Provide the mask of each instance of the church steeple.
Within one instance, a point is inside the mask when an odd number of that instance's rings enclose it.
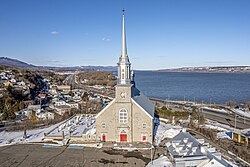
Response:
[[[131,72],[130,68],[131,64],[130,65],[129,59],[127,53],[126,38],[125,23],[125,19],[124,10],[123,8],[122,21],[122,48],[121,55],[119,59],[118,66],[118,85],[130,85],[131,83]]]
[[[121,56],[128,59],[127,53],[126,40],[126,36],[125,25],[125,21],[124,10],[123,8],[122,22],[122,52]]]

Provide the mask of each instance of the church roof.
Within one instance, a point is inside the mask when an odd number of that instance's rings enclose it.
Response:
[[[132,89],[132,99],[141,107],[152,117],[154,118],[154,114],[155,108],[154,104],[149,100],[149,98],[142,93],[141,92],[141,91],[137,89],[137,88],[133,86]]]
[[[179,134],[172,138],[170,142],[172,144],[168,145],[168,149],[174,158],[185,157],[191,157],[204,156],[204,155],[201,151],[200,147],[201,145],[193,136],[186,132],[180,132]]]

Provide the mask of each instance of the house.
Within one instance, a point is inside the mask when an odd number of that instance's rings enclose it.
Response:
[[[50,93],[53,95],[57,95],[58,94],[56,89],[53,88],[49,90],[49,94]]]
[[[13,77],[11,80],[10,78],[10,82],[13,84],[17,82]]]
[[[21,81],[18,81],[16,84],[20,86],[25,86],[25,82]]]
[[[72,101],[79,102],[81,101],[81,97],[77,95],[75,95],[75,97],[74,95],[72,99],[74,100]]]
[[[47,111],[39,111],[41,112],[37,112],[36,115],[37,118],[44,120],[54,119],[55,115],[53,112]]]
[[[58,91],[70,91],[71,89],[72,88],[68,85],[58,85],[56,86]]]
[[[217,152],[214,148],[210,148],[208,143],[204,143],[204,139],[197,139],[195,138],[183,129],[184,130],[170,140],[166,145],[169,153],[173,162],[174,167],[187,167],[191,166],[208,167],[228,167],[233,166],[230,164],[222,158],[221,153]]]
[[[55,106],[65,106],[66,104],[66,102],[62,100],[57,101],[55,102]]]
[[[32,105],[33,104],[33,100],[27,100],[23,101],[23,102],[25,106]]]
[[[0,75],[0,79],[3,80],[7,80],[9,78],[6,76],[6,72],[1,72]]]
[[[131,65],[127,53],[125,28],[124,15],[123,13],[122,20],[122,53],[119,59],[118,66],[118,79],[117,84],[115,88],[115,98],[100,112],[96,116],[96,130],[97,140],[112,142],[121,142],[125,143],[138,142],[146,142],[153,143],[154,117],[155,105],[144,95],[137,89],[135,85],[133,72],[131,70]]]
[[[30,119],[32,115],[33,111],[31,110],[24,110],[24,115]]]
[[[57,114],[62,115],[69,111],[70,111],[70,107],[66,105],[64,106],[58,106],[54,108],[54,110]]]
[[[45,93],[39,93],[39,95],[38,96],[43,99],[47,96],[46,95]]]
[[[10,87],[8,86],[12,87],[14,85],[9,81],[5,82],[2,84],[6,87]]]
[[[79,108],[79,104],[74,102],[69,102],[65,104],[71,107],[71,108],[75,108],[78,109]]]
[[[32,115],[32,114],[41,112],[41,105],[28,105],[28,107],[23,110],[23,111],[25,115],[26,116],[30,119]]]

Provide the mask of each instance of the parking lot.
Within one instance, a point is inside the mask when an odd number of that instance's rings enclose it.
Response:
[[[145,150],[145,151],[132,154],[126,154],[125,157],[123,153],[116,152],[110,153],[112,150],[106,151],[108,150],[94,148],[82,147],[77,148],[63,147],[44,147],[44,145],[35,144],[23,145],[12,145],[8,146],[0,147],[0,166],[3,167],[12,166],[17,167],[15,166],[26,167],[42,167],[46,166],[57,167],[69,166],[73,167],[84,166],[94,166],[92,167],[99,166],[132,166],[145,166],[150,160],[150,150]],[[138,159],[138,155],[141,154]]]

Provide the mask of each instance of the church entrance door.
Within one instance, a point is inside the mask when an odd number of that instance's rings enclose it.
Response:
[[[120,142],[127,142],[127,134],[120,134]]]
[[[102,135],[102,141],[106,141],[106,136],[104,135]]]

